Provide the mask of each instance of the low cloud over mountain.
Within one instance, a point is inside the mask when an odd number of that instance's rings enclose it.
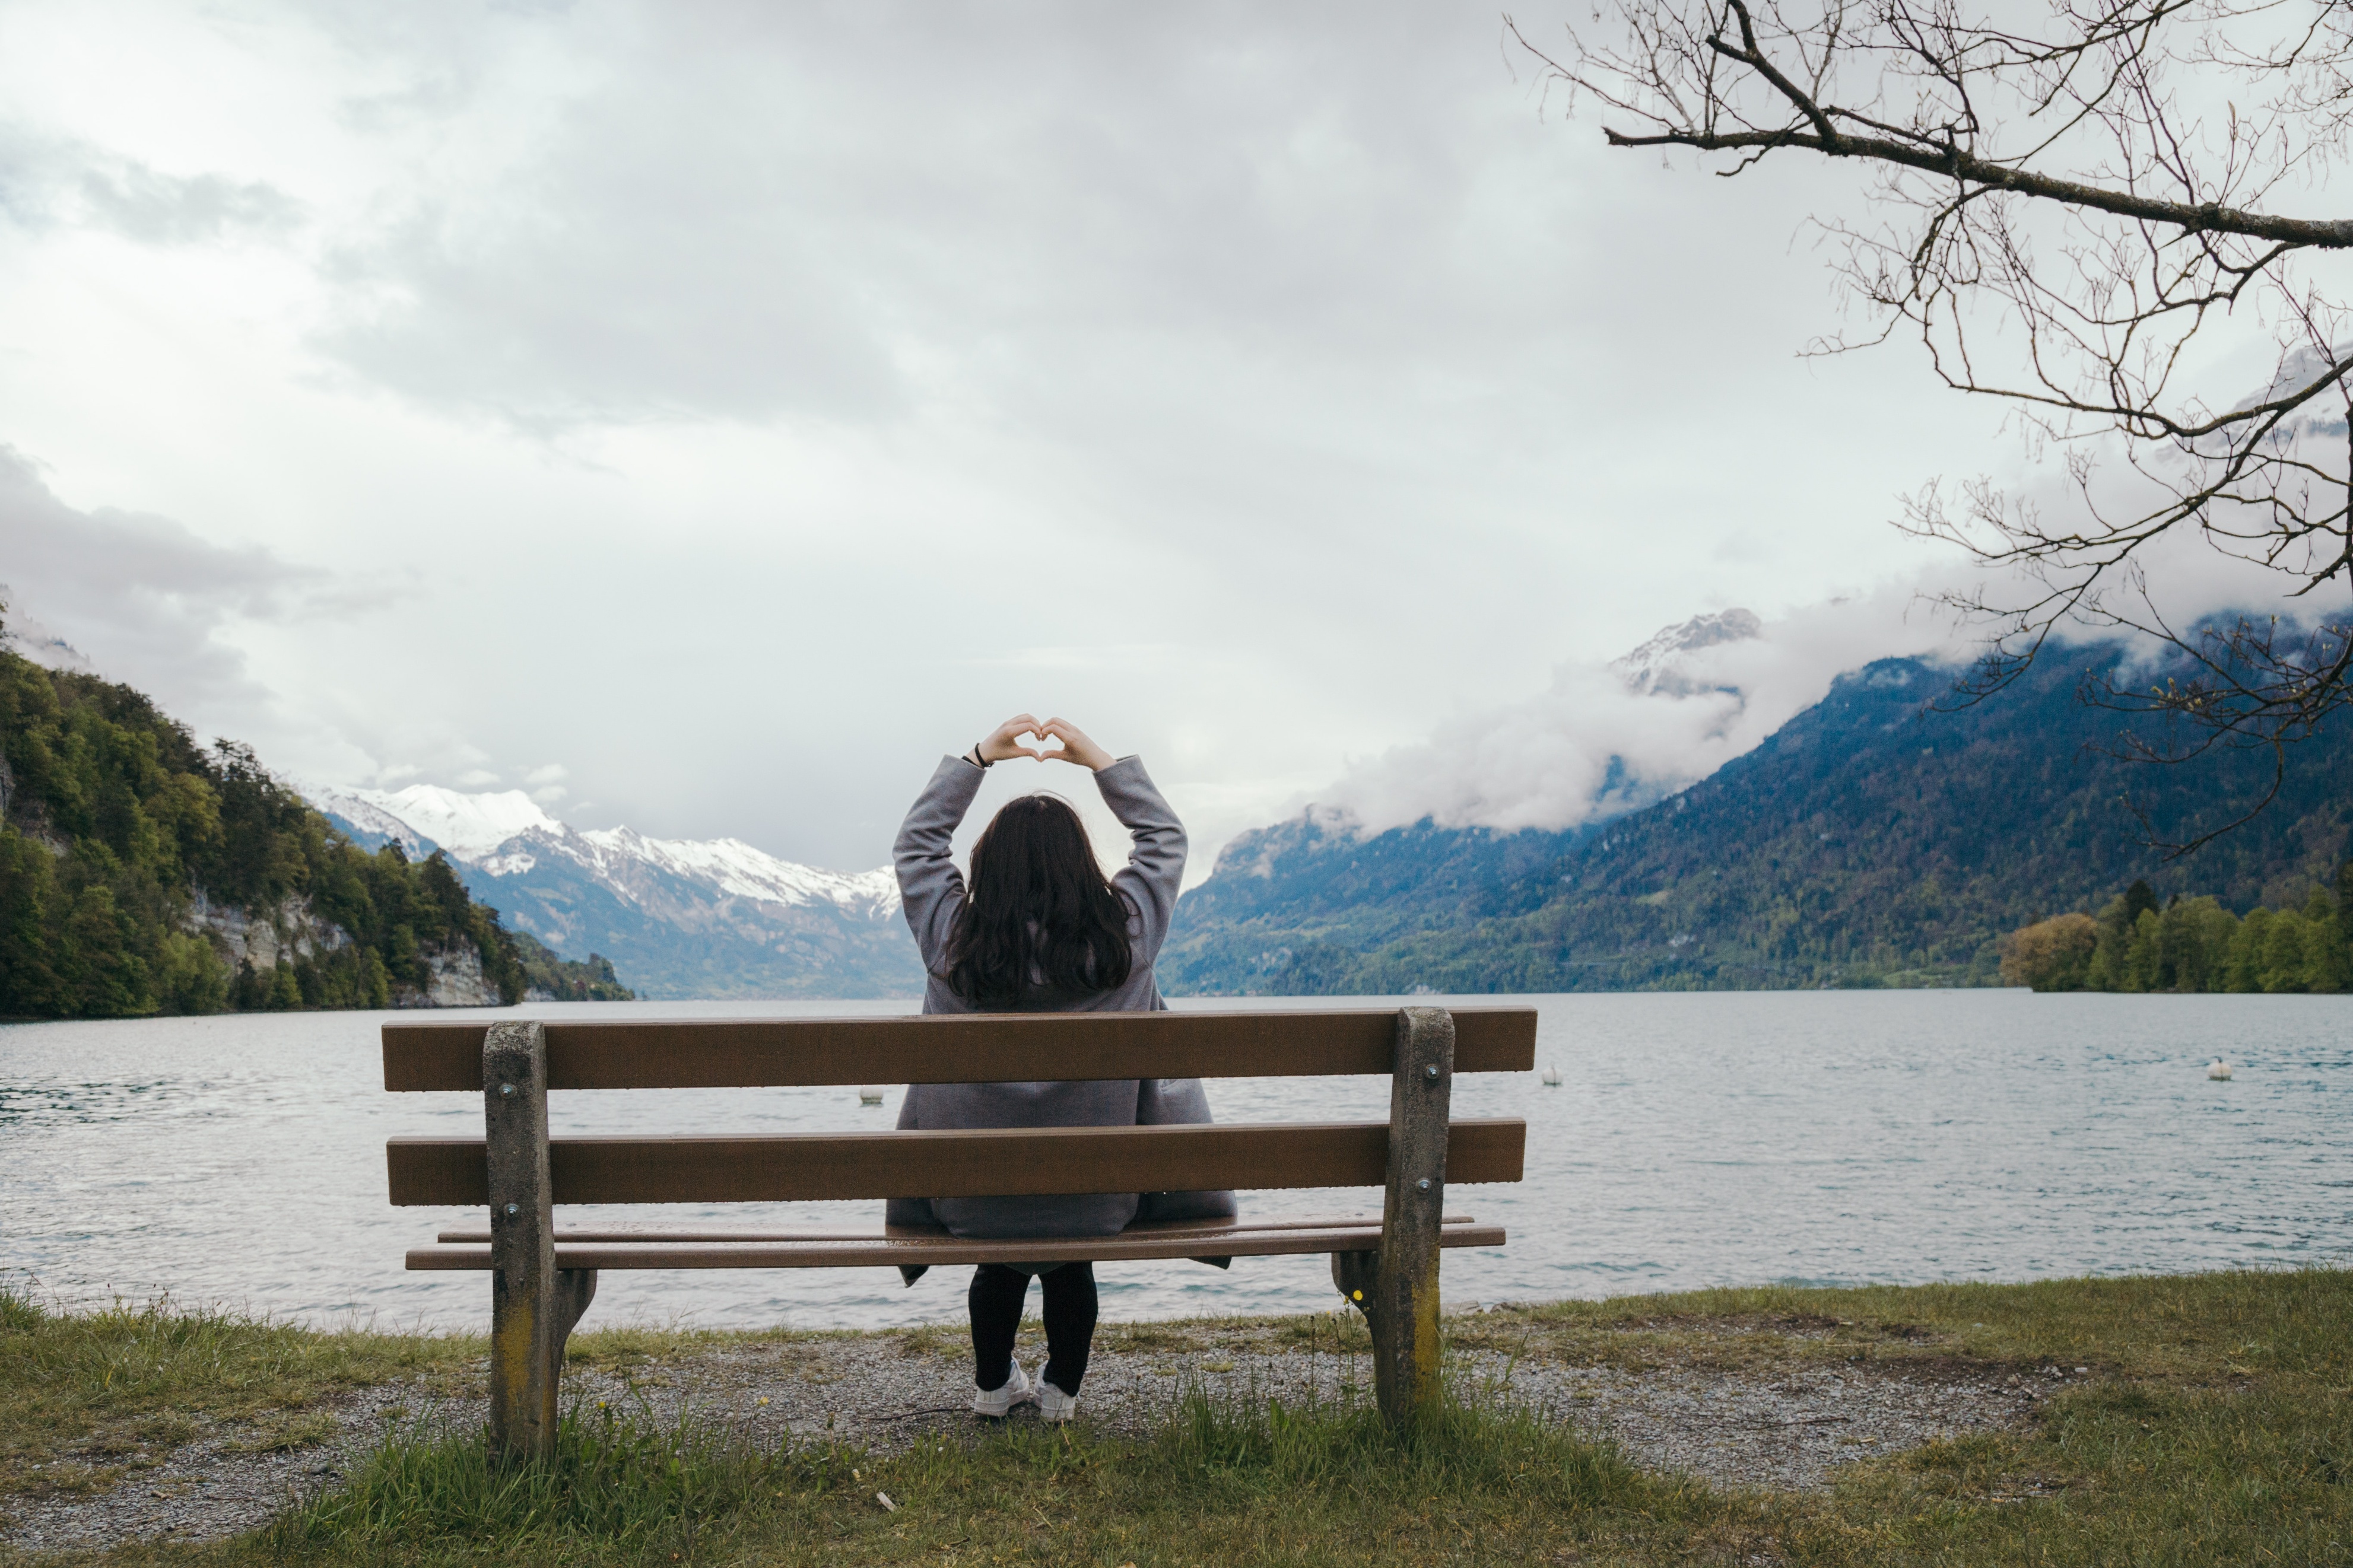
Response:
[[[1880,658],[1947,656],[1958,647],[1950,625],[1923,608],[1916,585],[1907,584],[1816,605],[1769,622],[1738,608],[1700,616],[1664,630],[1608,666],[1563,665],[1541,697],[1450,720],[1429,741],[1395,749],[1354,767],[1309,810],[1328,827],[1351,826],[1366,835],[1430,818],[1437,826],[1560,830],[1639,808],[1712,774],[1827,694],[1836,676]]]

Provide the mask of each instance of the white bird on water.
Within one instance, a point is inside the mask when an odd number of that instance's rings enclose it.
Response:
[[[2232,1069],[2228,1062],[2218,1057],[2210,1063],[2206,1070],[2207,1077],[2211,1080],[2229,1081],[2232,1077]]]

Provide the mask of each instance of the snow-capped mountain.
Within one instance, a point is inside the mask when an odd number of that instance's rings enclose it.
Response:
[[[1688,696],[1703,690],[1734,690],[1737,689],[1694,677],[1685,668],[1687,656],[1703,648],[1761,637],[1764,628],[1760,617],[1745,608],[1702,615],[1663,629],[1609,666],[1637,695]]]
[[[900,920],[896,880],[889,868],[844,874],[783,860],[736,839],[692,841],[650,838],[626,827],[579,831],[550,816],[523,792],[471,793],[416,784],[396,792],[308,786],[306,796],[356,841],[370,847],[396,841],[412,856],[444,850],[471,893],[569,958],[598,952],[613,960],[624,981],[647,996],[884,996],[913,994],[922,982],[914,949]]]
[[[472,862],[487,858],[509,839],[535,829],[561,835],[568,830],[520,791],[472,794],[421,784],[396,792],[304,785],[303,794],[320,809],[383,840],[398,840],[412,855],[440,847],[454,858]]]
[[[735,838],[690,842],[647,838],[626,827],[586,832],[577,836],[597,851],[600,864],[617,867],[638,859],[688,880],[707,884],[730,896],[798,907],[825,901],[853,916],[870,921],[890,921],[897,915],[901,900],[894,872],[888,866],[860,873],[833,872],[779,859]],[[525,851],[505,866],[495,856],[484,865],[500,876],[530,869]]]
[[[1561,830],[1639,809],[1688,786],[1761,740],[1783,716],[1757,710],[1758,694],[1788,684],[1786,668],[1759,617],[1746,609],[1725,609],[1667,626],[1609,663],[1574,661],[1556,667],[1550,689],[1506,706],[1449,716],[1427,740],[1358,760],[1307,808],[1303,817],[1349,841],[1427,819],[1440,827]]]

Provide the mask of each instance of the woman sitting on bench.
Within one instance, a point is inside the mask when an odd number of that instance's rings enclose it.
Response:
[[[1135,757],[1114,760],[1073,725],[1023,714],[1008,721],[963,756],[944,759],[903,822],[893,853],[903,908],[927,971],[923,1013],[1166,1010],[1152,970],[1176,902],[1187,849],[1184,829]],[[980,1265],[969,1288],[977,1414],[996,1417],[1033,1398],[1048,1422],[1073,1415],[1098,1312],[1092,1263],[1055,1265]],[[897,1124],[903,1130],[1198,1123],[1211,1119],[1198,1079],[911,1085]],[[892,1200],[888,1223],[942,1225],[958,1237],[1113,1237],[1137,1218],[1225,1218],[1238,1213],[1232,1193]],[[1103,800],[1134,838],[1128,867],[1106,881],[1075,809],[1053,795],[1026,795],[1003,806],[972,848],[970,887],[951,860],[951,841],[991,764],[1023,757],[1067,762],[1092,770]],[[1049,1356],[1035,1387],[1011,1357],[1030,1275],[1040,1275]]]

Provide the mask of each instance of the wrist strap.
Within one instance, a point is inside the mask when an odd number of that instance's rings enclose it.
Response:
[[[982,756],[980,743],[976,742],[965,755],[965,759],[971,762],[976,766],[985,770],[992,764]]]

